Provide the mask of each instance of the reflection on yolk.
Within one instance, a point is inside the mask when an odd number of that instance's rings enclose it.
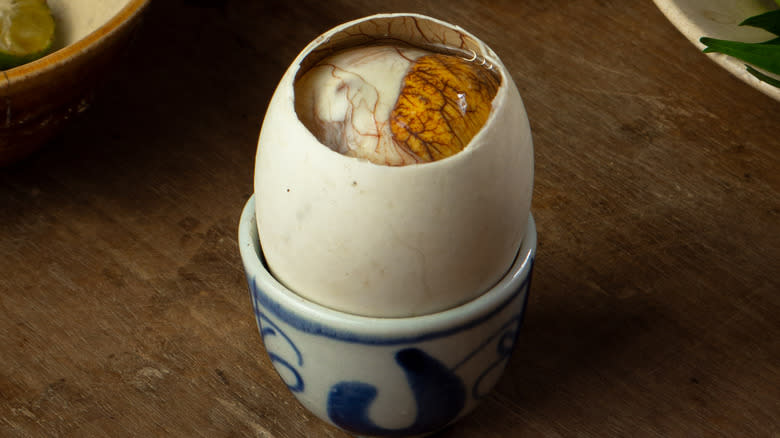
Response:
[[[396,142],[406,147],[424,161],[433,161],[448,157],[462,150],[482,127],[490,114],[491,104],[499,86],[497,77],[481,66],[454,56],[437,54],[422,57],[417,59],[404,79],[404,85],[396,105],[391,114],[391,128]]]

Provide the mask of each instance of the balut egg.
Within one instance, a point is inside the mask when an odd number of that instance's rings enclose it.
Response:
[[[515,259],[529,218],[533,177],[533,149],[529,124],[522,100],[509,73],[494,52],[468,31],[433,18],[414,14],[380,14],[343,24],[318,37],[299,54],[282,78],[268,106],[258,142],[255,170],[256,217],[261,248],[269,269],[278,281],[300,296],[333,309],[366,316],[401,317],[428,314],[451,308],[480,296],[503,278]]]

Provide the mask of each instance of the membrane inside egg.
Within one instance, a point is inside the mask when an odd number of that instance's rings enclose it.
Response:
[[[295,107],[298,117],[320,142],[342,154],[368,160],[377,164],[396,166],[440,160],[463,150],[482,127],[491,112],[491,103],[500,85],[499,76],[488,68],[455,55],[433,52],[409,46],[374,45],[351,48],[336,53],[320,61],[302,75],[295,84]]]

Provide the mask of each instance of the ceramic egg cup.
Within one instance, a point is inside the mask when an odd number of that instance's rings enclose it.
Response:
[[[239,224],[239,244],[258,327],[268,356],[281,378],[302,405],[321,419],[354,435],[408,437],[430,434],[452,423],[473,409],[498,381],[513,350],[526,307],[536,247],[535,223],[529,215],[525,237],[510,270],[496,285],[470,302],[436,313],[421,316],[393,318],[365,317],[334,310],[303,298],[278,282],[267,268],[260,245],[256,223],[254,195],[245,205]]]

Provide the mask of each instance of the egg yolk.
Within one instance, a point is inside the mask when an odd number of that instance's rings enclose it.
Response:
[[[460,152],[480,130],[490,115],[493,100],[500,85],[498,76],[480,64],[452,55],[431,52],[413,48],[382,45],[352,48],[323,59],[299,78],[295,86],[295,105],[300,120],[323,144],[345,155],[366,159],[377,164],[398,165],[436,161]]]
[[[499,86],[496,76],[481,66],[454,56],[439,54],[433,54],[417,59],[404,79],[404,84],[390,118],[394,140],[400,145],[409,149],[423,161],[433,161],[448,157],[464,149],[485,123],[490,113],[491,103]]]

